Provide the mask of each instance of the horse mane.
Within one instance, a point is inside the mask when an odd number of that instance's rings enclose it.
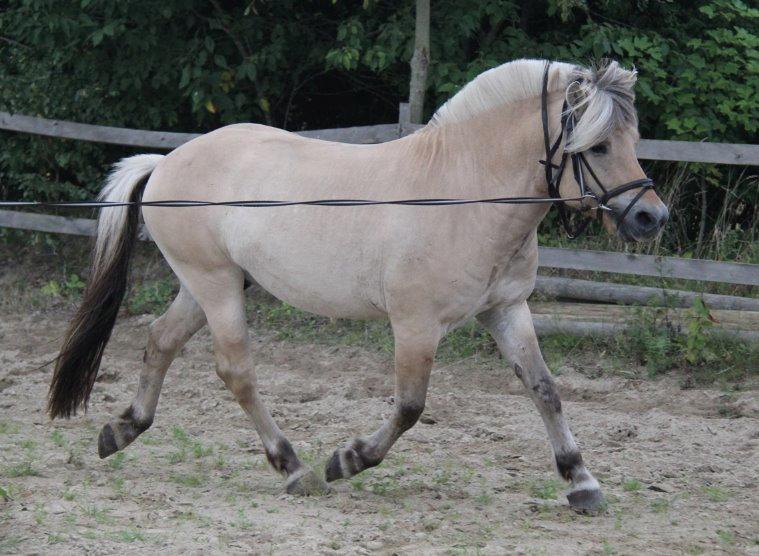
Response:
[[[567,111],[575,114],[577,122],[569,141],[564,148],[569,152],[581,152],[607,139],[615,129],[633,126],[637,127],[637,115],[634,105],[635,96],[633,90],[637,75],[635,70],[626,70],[615,61],[608,60],[591,67],[583,67],[561,62],[552,63],[549,71],[548,92],[564,90],[568,106]],[[430,121],[430,126],[435,127],[469,120],[486,111],[494,108],[541,95],[546,60],[521,59],[504,64],[483,72],[437,110]]]

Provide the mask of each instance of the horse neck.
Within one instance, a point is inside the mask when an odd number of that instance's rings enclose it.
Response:
[[[484,198],[520,196],[547,197],[548,193],[544,167],[538,162],[545,158],[540,103],[541,98],[537,97],[492,109],[466,121],[427,127],[418,135],[417,143],[411,151],[418,159],[427,162],[421,166],[436,169],[437,179],[444,183],[454,181],[445,189],[471,198],[477,196]],[[559,95],[552,95],[549,106],[551,137],[556,136],[561,102]]]

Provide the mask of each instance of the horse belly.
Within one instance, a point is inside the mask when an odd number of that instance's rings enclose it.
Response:
[[[261,286],[274,296],[288,304],[303,310],[328,317],[361,319],[380,318],[386,316],[381,288],[379,267],[380,263],[361,231],[339,220],[319,219],[320,226],[311,226],[296,215],[289,218],[281,212],[277,221],[267,217],[239,242],[232,249],[233,259]],[[284,210],[295,212],[312,211],[341,211],[340,207],[331,209],[308,207]]]

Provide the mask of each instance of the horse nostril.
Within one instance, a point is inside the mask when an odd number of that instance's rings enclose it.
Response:
[[[648,230],[656,225],[656,220],[650,212],[642,210],[637,212],[635,216],[635,222],[638,227],[643,230]]]

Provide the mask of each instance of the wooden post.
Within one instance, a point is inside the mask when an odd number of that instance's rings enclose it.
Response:
[[[430,18],[430,0],[416,0],[415,46],[414,53],[410,63],[411,73],[409,96],[410,114],[410,123],[422,124],[424,109],[424,99],[426,88],[427,76],[430,57],[429,52]]]

